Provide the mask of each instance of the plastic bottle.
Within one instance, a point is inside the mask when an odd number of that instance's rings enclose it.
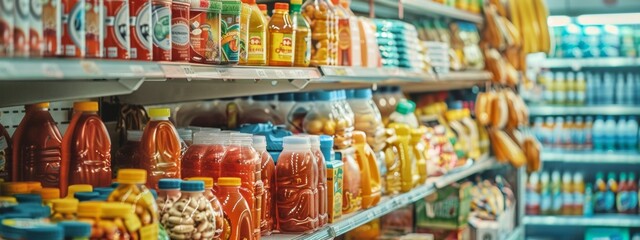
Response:
[[[615,87],[614,78],[611,73],[606,72],[604,75],[604,78],[602,86],[602,93],[603,95],[601,99],[602,99],[602,104],[607,105],[613,104],[614,102],[615,91],[616,91]]]
[[[624,75],[622,73],[618,73],[616,78],[615,85],[615,104],[624,105],[626,96],[625,95],[626,91],[625,89],[626,87]]]
[[[554,215],[558,215],[562,214],[563,204],[562,186],[561,179],[561,175],[559,171],[553,171],[551,175],[551,199],[552,197],[551,214]]]
[[[248,41],[246,46],[247,52],[247,65],[257,66],[261,66],[266,65],[267,41],[266,33],[268,21],[264,16],[257,4],[255,0],[243,0],[243,5],[248,4],[251,8],[251,13],[249,17],[248,28]]]
[[[181,177],[186,178],[200,176],[204,176],[203,171],[210,166],[204,165],[205,160],[214,156],[210,154],[209,155],[211,147],[214,143],[215,139],[214,140],[213,135],[205,132],[198,132],[194,134],[194,143],[190,146],[182,157]]]
[[[564,215],[571,215],[573,214],[574,202],[574,192],[572,180],[572,174],[569,172],[564,172],[562,176],[562,201],[561,214]]]
[[[69,177],[68,184],[89,184],[98,187],[105,187],[110,185],[112,176],[111,169],[111,143],[107,129],[98,114],[98,102],[75,102],[73,107],[74,113],[66,132],[62,140],[62,162],[69,162]]]
[[[593,83],[594,97],[594,104],[597,105],[601,105],[605,104],[605,96],[603,86],[603,81],[602,76],[600,73],[596,73],[593,75],[594,85]]]
[[[321,149],[323,140],[326,146],[328,140],[331,140],[332,145],[332,140],[330,136],[324,135],[316,136],[318,135],[309,135],[310,140],[311,150],[315,159],[318,170],[318,183],[317,187],[318,191],[317,197],[318,215],[318,223],[317,227],[321,227],[325,225],[328,221],[328,210],[327,195],[328,197],[327,188],[327,174],[326,160]]]
[[[638,125],[637,121],[635,117],[629,117],[626,122],[625,132],[625,149],[629,151],[637,151],[638,149]]]
[[[312,107],[303,120],[303,124],[304,132],[315,135],[326,134],[334,137],[334,149],[346,149],[350,147],[352,143],[353,119],[350,119],[347,112],[342,108],[337,105],[335,92],[323,91],[316,91],[312,93],[313,103]]]
[[[577,101],[576,100],[576,91],[575,76],[574,72],[567,72],[566,77],[565,83],[566,95],[566,104],[569,105],[575,105]]]
[[[620,117],[619,118],[616,126],[615,139],[615,149],[625,151],[627,146],[626,141],[627,143],[627,132],[631,130],[632,129],[627,129],[627,124],[626,120],[624,116]]]
[[[544,101],[548,104],[554,104],[555,102],[555,80],[553,76],[553,72],[549,71],[544,72],[545,84],[545,88],[543,92],[543,97]]]
[[[62,144],[62,137],[52,117],[48,110],[50,103],[39,103],[25,106],[25,115],[13,135],[12,158],[12,179],[15,181],[41,181],[44,187],[53,187],[60,188],[63,195],[66,191],[68,176],[69,162],[62,162],[62,156],[61,152]]]
[[[585,149],[590,150],[594,149],[593,148],[593,142],[594,138],[593,133],[594,126],[593,117],[589,116],[588,115],[585,119],[584,135],[585,141]]]
[[[411,190],[419,178],[416,171],[412,168],[412,159],[409,158],[410,154],[409,153],[410,127],[403,123],[392,123],[388,125],[388,128],[394,128],[397,135],[399,144],[397,145],[400,152],[398,152],[399,156],[400,164],[399,164],[401,183],[401,192],[407,192]]]
[[[539,176],[537,172],[534,172],[529,175],[528,181],[526,187],[526,200],[525,207],[527,215],[539,215],[541,212],[541,205],[540,207],[541,201],[541,188],[539,180]]]
[[[317,191],[318,171],[313,155],[310,148],[309,138],[305,137],[291,136],[283,137],[283,150],[278,159],[276,166],[277,171],[276,178],[276,203],[277,223],[281,232],[305,232],[314,230],[316,228],[318,219],[318,206],[315,206],[314,195]]]
[[[241,7],[240,20],[239,45],[239,58],[238,65],[247,65],[248,50],[249,38],[248,40],[249,32],[249,21],[252,13],[252,9],[250,5],[246,1],[242,1]]]
[[[294,52],[295,46],[293,25],[289,13],[289,5],[285,3],[276,3],[275,6],[274,12],[268,26],[268,63],[269,66],[293,66]]]
[[[592,185],[591,183],[587,183],[585,189],[584,205],[583,210],[583,216],[588,217],[593,216],[594,212],[594,198]]]
[[[13,164],[11,155],[12,153],[12,143],[11,138],[4,126],[0,123],[0,181],[7,182],[11,180],[12,176],[11,172],[13,169],[12,164]]]
[[[629,204],[627,210],[629,210],[625,213],[633,214],[637,213],[638,209],[638,186],[636,180],[636,176],[634,172],[629,172],[628,176],[629,182],[628,180],[627,188],[629,196]]]
[[[214,216],[214,211],[208,200],[204,195],[205,189],[204,181],[199,181],[189,180],[180,183],[180,189],[181,195],[178,202],[192,206],[198,206],[194,208],[181,207],[177,204],[172,206],[169,211],[179,211],[182,213],[180,226],[184,226],[183,228],[169,227],[166,228],[167,233],[172,237],[182,235],[185,228],[193,229],[191,237],[198,238],[194,236],[199,235],[205,238],[213,238],[215,232],[216,220]],[[171,226],[166,221],[162,226]]]
[[[147,111],[150,119],[143,132],[140,151],[142,156],[138,167],[147,170],[148,176],[146,183],[149,188],[155,189],[159,179],[164,178],[180,178],[181,160],[181,146],[180,139],[174,126],[169,120],[170,114],[170,109],[166,108],[152,108]]]
[[[579,72],[576,74],[575,85],[576,98],[575,104],[581,106],[585,104],[586,102],[586,88],[585,77],[583,72]]]
[[[617,181],[616,183],[616,178],[615,173],[611,172],[610,171],[607,175],[607,189],[605,195],[605,204],[604,209],[606,213],[612,213],[616,212],[616,196],[619,190],[619,187]]]
[[[544,126],[544,119],[541,117],[536,117],[534,118],[533,131],[535,136],[539,141],[545,145],[546,145],[545,141]]]
[[[240,192],[250,207],[251,211],[251,223],[253,228],[254,238],[259,236],[260,230],[261,199],[262,195],[263,187],[261,179],[255,177],[260,175],[255,172],[260,169],[261,160],[252,145],[253,142],[251,134],[237,133],[231,133],[229,143],[224,158],[221,163],[221,177],[236,177],[241,179],[242,184],[240,188]]]
[[[361,54],[360,31],[357,18],[350,8],[350,0],[332,0],[332,2],[335,7],[335,12],[338,19],[338,63],[335,65],[348,66],[362,66]]]
[[[553,131],[553,135],[552,148],[561,149],[565,147],[563,139],[564,135],[565,126],[564,123],[564,119],[561,117],[556,117]]]
[[[543,131],[543,136],[545,137],[541,139],[541,140],[544,146],[550,147],[551,150],[555,147],[554,140],[554,134],[553,134],[555,127],[554,118],[550,116],[545,119],[545,121]]]
[[[577,116],[575,121],[573,135],[572,137],[575,148],[575,149],[582,150],[586,148],[585,131],[585,124],[583,119],[581,116]]]
[[[180,190],[180,185],[182,181],[181,179],[171,178],[164,178],[159,180],[158,187],[158,197],[156,201],[158,208],[158,213],[161,219],[165,219],[162,216],[170,210],[173,204],[177,202],[181,195]],[[166,222],[161,222],[162,226],[166,225]]]
[[[573,204],[572,215],[582,215],[584,206],[585,204],[585,187],[582,173],[576,172],[573,175]]]
[[[309,93],[306,92],[294,93],[295,105],[291,109],[287,115],[286,125],[288,130],[295,134],[301,133],[305,132],[303,126],[305,117],[313,106],[313,102],[310,101],[309,97]]]
[[[396,122],[394,123],[403,123],[407,125],[412,128],[416,128],[419,126],[417,118],[414,113],[415,109],[415,103],[409,100],[405,100],[399,102],[396,108],[395,112],[392,113],[389,118],[390,123]]]
[[[633,92],[636,90],[636,83],[633,77],[633,73],[628,73],[626,78],[624,92],[624,103],[622,104],[629,105],[633,105],[635,101],[634,99],[636,94],[635,93],[637,92]]]
[[[615,197],[616,209],[614,212],[621,213],[625,213],[630,210],[629,209],[630,202],[628,201],[630,200],[629,195],[631,194],[628,190],[628,185],[627,187],[628,181],[626,173],[627,172],[621,172],[620,175],[619,183],[618,187],[618,191]]]
[[[301,14],[300,9],[302,0],[291,0],[291,20],[293,25],[295,46],[294,51],[294,61],[293,65],[297,67],[308,67],[311,62],[312,34],[310,29],[310,25],[306,18]]]
[[[604,150],[606,151],[610,151],[615,150],[616,134],[617,136],[616,128],[616,124],[615,119],[611,116],[607,116],[607,120],[605,121],[604,128],[603,133],[604,131]]]
[[[567,116],[565,121],[563,125],[564,125],[562,131],[562,144],[564,148],[564,149],[568,149],[571,150],[575,149],[575,144],[573,136],[573,134],[576,130],[574,122],[572,116]]]
[[[267,23],[270,21],[270,17],[268,13],[267,5],[265,4],[257,4],[261,12],[267,21]]]
[[[555,86],[554,88],[555,92],[554,96],[555,104],[562,105],[566,104],[567,97],[567,93],[565,77],[563,72],[556,72],[555,75]]]
[[[134,206],[134,209],[141,208],[142,212],[132,211],[137,213],[139,219],[142,225],[140,229],[140,239],[158,236],[159,222],[159,218],[157,210],[157,205],[151,192],[145,185],[148,176],[146,171],[142,169],[122,169],[118,171],[117,176],[118,187],[109,195],[108,202],[120,202],[130,204]]]
[[[261,235],[270,235],[274,229],[275,215],[275,192],[276,188],[275,181],[275,164],[273,158],[266,149],[267,145],[265,137],[258,135],[253,135],[253,146],[260,157],[261,164],[260,165],[260,176],[263,186],[263,194],[261,200],[261,212],[260,223]]]
[[[252,234],[253,232],[251,222],[252,217],[250,208],[239,189],[241,185],[241,178],[220,177],[217,182],[218,188],[216,195],[220,200],[225,217],[226,220],[222,236],[231,239],[253,239]]]
[[[213,178],[207,177],[194,177],[186,179],[189,181],[200,181],[204,182],[205,190],[203,194],[210,204],[213,210],[213,214],[215,219],[215,228],[214,226],[215,231],[213,237],[214,239],[218,239],[222,236],[224,225],[224,213],[220,202],[213,192],[214,182]]]
[[[604,178],[604,174],[602,172],[598,172],[596,175],[595,179],[594,190],[595,191],[594,198],[594,212],[597,213],[606,213],[606,202],[607,184]]]
[[[278,99],[276,106],[276,114],[281,122],[274,122],[275,125],[285,125],[286,123],[287,118],[288,114],[291,110],[295,104],[294,98],[294,94],[292,93],[282,93],[277,95],[277,99]]]
[[[419,127],[421,128],[411,130],[411,135],[410,146],[411,152],[410,156],[413,156],[415,160],[414,159],[416,169],[419,176],[418,185],[422,185],[426,182],[428,175],[427,162],[429,158],[428,153],[428,143],[424,139],[425,134],[426,136],[427,131],[427,127]]]
[[[380,175],[375,158],[375,154],[366,142],[366,134],[361,131],[354,131],[354,146],[356,153],[355,155],[360,169],[360,174],[362,193],[362,208],[365,209],[375,206],[380,200],[381,195],[380,188]],[[426,162],[425,164],[425,173],[426,171]]]

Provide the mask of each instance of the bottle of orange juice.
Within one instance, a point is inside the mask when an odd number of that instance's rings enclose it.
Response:
[[[294,60],[294,66],[299,67],[307,67],[310,65],[311,57],[311,33],[310,26],[305,17],[301,15],[300,10],[302,0],[291,0],[291,11],[290,11],[294,32],[295,43]]]
[[[375,206],[380,200],[381,194],[380,177],[380,173],[376,163],[375,154],[371,148],[366,142],[367,138],[365,133],[361,131],[354,131],[353,134],[354,143],[353,147],[355,148],[356,153],[355,155],[360,169],[362,196],[362,208],[365,209]]]
[[[269,22],[271,17],[270,16],[268,13],[267,5],[265,4],[258,4],[258,6],[261,12],[267,21],[267,23]]]
[[[223,239],[253,239],[252,233],[254,232],[251,223],[251,219],[252,217],[250,208],[240,192],[241,178],[222,177],[218,179],[217,185],[219,190],[217,191],[216,196],[222,204],[222,210],[223,208],[225,222],[222,235]]]
[[[274,13],[268,25],[268,41],[269,45],[268,56],[268,66],[293,66],[294,50],[295,47],[293,27],[291,19],[289,15],[289,4],[285,3],[276,3],[275,6]]]
[[[148,112],[150,119],[143,132],[141,143],[141,153],[140,166],[136,167],[147,170],[148,177],[146,183],[147,187],[155,189],[158,181],[162,178],[181,178],[181,145],[179,136],[173,124],[169,121],[170,113],[170,109],[166,108],[151,108]]]
[[[266,40],[267,42],[266,34],[268,21],[267,20],[256,3],[256,0],[243,0],[243,3],[247,4],[252,8],[249,20],[248,35],[248,40],[246,48],[247,50],[247,65],[260,66],[266,65],[266,55],[267,51]]]

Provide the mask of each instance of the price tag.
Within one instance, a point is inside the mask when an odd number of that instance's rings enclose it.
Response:
[[[256,73],[259,78],[267,78],[268,76],[265,70],[261,69],[256,69]]]
[[[42,72],[44,76],[55,78],[62,78],[64,74],[63,73],[60,68],[57,64],[49,63],[43,63],[42,66]]]
[[[139,65],[130,65],[129,67],[131,72],[135,74],[140,74],[140,75],[144,74],[145,70],[143,69],[145,68]]]
[[[346,68],[345,71],[347,76],[354,76],[356,75],[354,70],[351,68]]]
[[[190,65],[181,65],[182,68],[188,80],[192,80],[192,79],[196,78],[197,74],[196,73]]]
[[[335,69],[335,75],[340,76],[345,76],[347,75],[347,71],[343,68],[337,68],[339,69]]]
[[[276,70],[275,72],[278,78],[286,78],[286,73],[285,75],[284,71],[280,70]]]

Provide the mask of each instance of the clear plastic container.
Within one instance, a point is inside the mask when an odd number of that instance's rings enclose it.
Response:
[[[121,202],[134,205],[136,209],[136,214],[142,225],[139,232],[139,239],[144,239],[148,237],[154,237],[158,236],[158,224],[159,220],[156,203],[152,194],[146,186],[145,186],[147,175],[146,171],[142,169],[122,169],[118,171],[117,183],[119,183],[118,187],[114,190],[108,198],[108,202]]]
[[[169,208],[169,211],[165,212],[162,218],[161,222],[168,234],[173,239],[212,239],[215,233],[215,222],[214,211],[208,200],[204,195],[205,190],[205,186],[203,181],[190,180],[181,182],[180,186],[181,196],[179,200]]]
[[[304,122],[305,118],[313,106],[313,102],[310,101],[309,93],[305,92],[301,92],[299,93],[295,93],[294,96],[295,103],[287,115],[287,119],[286,123],[287,129],[291,131],[292,133],[297,134],[305,132],[304,129]]]
[[[247,63],[249,38],[249,21],[251,17],[252,11],[251,5],[247,4],[244,0],[241,6],[240,20],[239,47],[239,60],[238,64],[242,65],[246,65]]]
[[[326,134],[334,137],[334,149],[345,149],[352,145],[352,137],[353,125],[349,125],[352,121],[350,122],[348,117],[345,112],[340,110],[343,108],[337,106],[335,93],[324,91],[317,91],[312,93],[313,106],[303,120],[303,127],[306,133],[317,135]]]
[[[180,184],[183,180],[177,179],[165,178],[167,179],[160,179],[158,186],[158,196],[156,200],[156,203],[158,207],[158,214],[162,220],[164,219],[164,215],[169,211],[175,202],[177,202],[181,195],[180,190]],[[162,226],[166,224],[161,221]]]
[[[268,122],[275,123],[284,121],[277,113],[274,103],[276,99],[276,95],[269,94],[267,95],[258,95],[252,97],[253,103],[248,106],[243,113],[241,117],[241,123],[246,124],[264,123]]]
[[[52,212],[50,218],[52,222],[57,222],[71,220],[75,220],[78,209],[79,200],[71,198],[66,198],[64,199],[56,199],[51,201],[53,206],[52,207]]]
[[[253,135],[253,145],[261,159],[260,170],[260,176],[263,186],[263,190],[260,223],[261,235],[270,235],[274,229],[275,215],[275,203],[274,205],[276,187],[275,182],[275,164],[273,159],[267,150],[267,145],[265,136]]]
[[[277,224],[281,232],[308,232],[312,231],[317,227],[318,215],[318,206],[315,205],[315,197],[314,193],[317,193],[318,177],[318,170],[310,146],[309,138],[300,136],[289,136],[283,138],[283,150],[278,159],[276,166],[278,170],[276,177],[276,214]]]
[[[147,111],[151,119],[144,129],[141,141],[142,144],[140,150],[142,157],[138,168],[145,169],[149,175],[146,180],[147,187],[152,188],[156,188],[158,180],[162,178],[180,178],[181,159],[182,155],[181,151],[182,147],[180,141],[177,131],[173,125],[169,120],[170,114],[170,109],[166,108],[152,108]]]
[[[218,199],[214,194],[213,190],[214,182],[213,178],[207,177],[193,177],[186,180],[191,181],[203,181],[204,183],[205,190],[203,194],[210,204],[213,210],[213,215],[215,219],[215,231],[213,237],[215,239],[219,239],[223,233],[224,223],[225,222],[224,217],[224,213],[221,204]]]
[[[103,227],[104,236],[100,239],[134,239],[138,236],[138,239],[144,239],[149,237],[152,235],[141,235],[144,228],[142,227],[141,220],[135,215],[136,209],[135,205],[124,203],[108,202],[100,205],[100,221],[99,225]],[[152,238],[154,239],[158,237],[158,226],[156,225],[155,233],[157,234]],[[119,235],[114,238],[110,238],[109,234]]]
[[[369,89],[356,89],[352,98],[348,99],[349,104],[355,115],[354,128],[357,130],[365,132],[367,137],[367,142],[374,152],[381,152],[385,144],[385,136],[384,127],[380,112],[372,99],[372,91]]]
[[[316,205],[318,208],[318,227],[321,227],[328,223],[328,205],[327,200],[328,196],[327,191],[327,174],[326,160],[322,151],[321,146],[321,137],[330,137],[325,135],[320,136],[314,135],[309,135],[310,140],[311,150],[315,159],[318,170],[318,174],[317,197]]]
[[[334,65],[337,60],[337,49],[335,44],[336,39],[337,23],[333,6],[328,0],[307,0],[302,6],[302,13],[309,22],[311,29],[311,41],[312,45],[311,54],[311,66]]]
[[[284,125],[286,124],[286,120],[289,113],[296,103],[294,100],[294,94],[292,93],[283,93],[277,95],[276,114],[281,122],[275,122],[272,124],[277,125]]]
[[[225,217],[225,224],[222,236],[228,239],[252,239],[253,228],[251,222],[252,215],[249,206],[243,196],[240,192],[241,180],[240,178],[236,178],[220,177],[217,182],[219,190],[216,195],[219,197]]]

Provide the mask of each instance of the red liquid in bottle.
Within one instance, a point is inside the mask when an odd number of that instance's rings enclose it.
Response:
[[[261,235],[270,235],[274,228],[275,214],[275,208],[274,199],[276,187],[275,182],[275,164],[273,159],[266,149],[266,140],[264,136],[254,136],[254,140],[253,145],[260,157],[261,164],[260,165],[260,176],[263,186],[262,203],[261,207],[260,226]]]
[[[14,181],[40,181],[43,187],[47,187],[60,188],[61,192],[66,192],[68,175],[68,162],[62,161],[61,151],[62,139],[61,135],[53,119],[48,111],[49,103],[38,103],[40,104],[26,105],[26,114],[13,135],[12,173]]]
[[[253,227],[251,224],[251,211],[247,203],[240,192],[241,180],[238,178],[233,178],[221,177],[217,183],[219,189],[216,195],[222,204],[222,208],[224,213],[225,221],[222,235],[222,239],[239,240],[253,240]]]
[[[112,172],[116,174],[119,169],[136,168],[140,165],[140,160],[142,156],[140,149],[141,145],[140,142],[142,135],[142,131],[134,130],[127,130],[127,140],[123,146],[117,151],[113,159],[113,163]]]
[[[317,225],[318,215],[318,208],[315,204],[315,197],[314,193],[317,193],[318,169],[309,145],[309,139],[306,137],[298,137],[293,136],[284,138],[283,150],[278,159],[276,166],[276,213],[278,229],[282,232],[312,232]]]
[[[168,119],[170,115],[170,110],[166,108],[151,108],[148,113],[151,119],[145,128],[143,134],[141,141],[141,158],[139,168],[147,170],[148,178],[146,185],[150,188],[155,189],[158,181],[162,178],[181,178],[180,174],[181,160],[181,143],[177,132],[174,126]]]
[[[311,149],[314,156],[316,160],[316,164],[318,169],[318,186],[317,184],[318,194],[317,193],[318,200],[317,204],[318,208],[318,227],[325,225],[328,221],[328,210],[327,177],[327,170],[325,162],[325,158],[320,148],[320,136],[311,136]]]
[[[12,144],[10,136],[2,124],[0,124],[0,179],[4,180],[5,183],[11,181],[12,175],[11,176],[12,166],[12,160],[11,156],[12,152]]]
[[[62,156],[63,162],[68,162],[70,167],[69,172],[69,184],[89,184],[95,187],[105,187],[111,185],[111,143],[107,129],[97,113],[98,109],[98,102],[76,102],[74,105],[74,113],[66,133],[63,138],[62,151]]]

